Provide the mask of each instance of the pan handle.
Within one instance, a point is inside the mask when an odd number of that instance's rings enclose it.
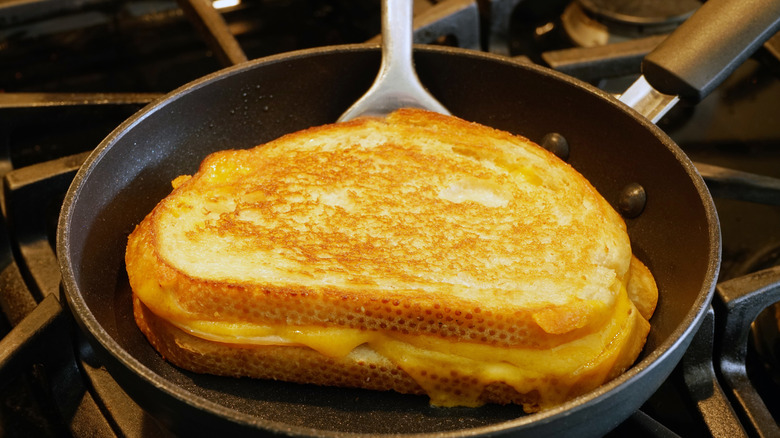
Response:
[[[683,99],[698,102],[708,95],[780,28],[780,0],[708,0],[700,8],[643,60],[642,72],[649,84],[661,93],[678,96]]]
[[[700,101],[719,85],[761,45],[780,29],[780,0],[709,0],[649,54],[644,59],[642,65],[642,75],[619,99],[655,123],[678,102],[680,98],[696,102]]]

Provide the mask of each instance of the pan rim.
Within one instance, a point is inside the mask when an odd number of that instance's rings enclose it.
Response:
[[[365,436],[359,433],[315,429],[262,419],[232,409],[173,385],[132,356],[103,328],[85,300],[76,279],[75,268],[71,257],[70,236],[74,208],[78,203],[82,185],[115,142],[148,116],[190,91],[206,86],[216,80],[267,64],[315,55],[359,51],[377,51],[379,46],[374,44],[351,44],[299,50],[260,58],[214,72],[180,87],[152,102],[122,123],[107,136],[88,157],[77,173],[65,197],[58,222],[57,243],[57,257],[60,263],[64,292],[67,302],[80,326],[124,367],[179,401],[199,409],[204,409],[238,424],[271,432],[299,435],[338,436]],[[674,331],[649,354],[619,376],[596,389],[556,407],[539,413],[524,415],[519,418],[464,430],[404,434],[404,436],[424,437],[467,436],[516,432],[529,425],[553,422],[609,396],[612,392],[641,378],[652,371],[666,358],[677,355],[676,365],[699,326],[711,301],[720,267],[721,237],[714,203],[704,182],[692,162],[662,130],[629,107],[618,102],[620,106],[645,128],[653,133],[678,159],[701,195],[709,228],[709,260],[704,282],[694,304]],[[597,88],[554,70],[492,54],[465,49],[435,46],[415,46],[415,51],[444,53],[515,64],[564,81],[614,103],[618,101],[613,96]]]

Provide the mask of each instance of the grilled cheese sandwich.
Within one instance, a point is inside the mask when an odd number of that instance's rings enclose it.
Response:
[[[549,408],[592,389],[624,371],[639,356],[658,294],[651,272],[632,254],[623,220],[579,173],[527,139],[455,118],[419,110],[400,110],[383,119],[367,118],[300,131],[249,150],[217,152],[206,158],[196,174],[175,179],[173,192],[152,211],[129,237],[126,259],[138,325],[158,351],[174,364],[198,372],[425,394],[438,406],[476,406],[486,403],[519,403],[529,412]]]

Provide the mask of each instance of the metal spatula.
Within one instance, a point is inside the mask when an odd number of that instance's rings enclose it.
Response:
[[[384,116],[397,109],[407,107],[421,108],[449,115],[448,110],[431,95],[425,89],[420,82],[414,69],[412,58],[413,28],[412,0],[382,0],[382,60],[379,73],[370,89],[338,118],[339,122],[362,116]]]

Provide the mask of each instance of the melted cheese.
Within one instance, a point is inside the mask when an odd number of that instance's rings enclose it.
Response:
[[[336,327],[271,325],[265,326],[251,324],[208,321],[169,321],[195,336],[218,342],[245,345],[261,345],[306,346],[330,357],[344,357],[360,345],[366,345],[387,358],[413,378],[429,395],[434,406],[478,406],[480,393],[491,383],[502,382],[509,385],[521,393],[538,392],[541,407],[551,407],[598,386],[630,365],[641,346],[631,344],[639,337],[636,332],[649,330],[649,324],[644,320],[623,291],[614,309],[614,315],[603,329],[552,349],[510,348],[466,342],[451,342],[435,336],[410,336]]]

